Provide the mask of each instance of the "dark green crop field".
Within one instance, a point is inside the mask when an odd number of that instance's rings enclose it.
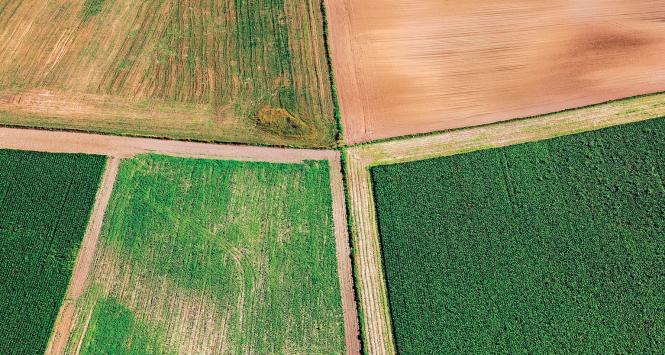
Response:
[[[372,173],[392,320],[398,352],[407,354],[428,353],[551,353],[555,352],[630,353],[663,353],[665,349],[665,139],[665,118],[643,122],[549,140],[422,161],[372,168]]]
[[[20,151],[0,150],[0,320],[0,354],[24,354],[43,353],[49,339],[52,327],[66,291],[81,241],[84,235],[98,186],[105,164],[105,158],[100,156],[40,153]]]

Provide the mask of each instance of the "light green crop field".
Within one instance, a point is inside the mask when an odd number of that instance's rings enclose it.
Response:
[[[22,0],[0,0],[0,123],[4,124],[58,128],[209,141],[309,146],[331,146],[335,145],[336,131],[329,70],[324,43],[324,25],[321,2],[313,0],[268,0],[246,1],[222,0]]]
[[[176,158],[154,155],[143,155],[122,162],[97,249],[89,285],[78,303],[67,352],[88,354],[109,353],[308,353],[341,353],[345,351],[343,317],[337,269],[328,163],[324,162],[308,162],[300,164],[281,164]]]

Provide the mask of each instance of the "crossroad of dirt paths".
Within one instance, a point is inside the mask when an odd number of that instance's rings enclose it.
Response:
[[[357,270],[357,286],[360,305],[365,351],[374,354],[391,354],[395,352],[386,292],[381,263],[379,238],[369,170],[371,166],[411,161],[538,140],[652,118],[665,116],[665,93],[612,102],[585,108],[520,120],[405,139],[347,147],[346,171],[352,227],[352,238],[355,251],[353,257]],[[349,242],[347,230],[343,176],[339,151],[261,147],[237,145],[223,145],[78,133],[8,128],[0,128],[0,148],[65,153],[103,154],[111,157],[102,185],[67,295],[67,300],[56,323],[58,327],[49,346],[49,353],[59,353],[61,342],[67,339],[73,306],[85,282],[89,268],[86,264],[94,253],[94,248],[120,159],[144,153],[155,153],[186,157],[296,163],[306,160],[328,160],[331,165],[331,183],[339,273],[344,312],[347,353],[357,354],[360,348],[357,309],[354,297]]]
[[[332,150],[297,149],[235,145],[226,145],[113,136],[71,132],[51,131],[0,127],[0,148],[60,153],[79,153],[107,155],[110,159],[99,190],[89,225],[87,229],[67,293],[65,302],[61,308],[47,353],[52,354],[61,354],[69,336],[75,304],[85,285],[101,229],[104,214],[110,198],[120,160],[139,154],[154,153],[186,157],[248,161],[259,161],[279,163],[297,163],[307,160],[328,160],[330,164],[330,176],[336,240],[336,248],[344,317],[347,354],[358,354],[360,350],[359,330],[357,312],[354,295],[349,242],[346,215],[346,206],[340,152]]]
[[[372,354],[394,354],[395,349],[380,251],[380,243],[369,168],[373,166],[411,161],[456,154],[477,150],[534,141],[636,121],[665,116],[665,93],[608,103],[581,109],[530,118],[418,137],[357,146],[347,149],[346,170],[350,204],[350,216],[352,224],[352,241],[355,251],[353,257],[357,274],[356,283],[361,314],[364,345],[366,352]]]

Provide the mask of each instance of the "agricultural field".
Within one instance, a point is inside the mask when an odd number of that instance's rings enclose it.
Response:
[[[319,1],[273,0],[248,1],[104,0],[0,0],[0,93],[0,124],[73,129],[111,133],[221,142],[327,147],[335,145],[337,135],[331,93],[330,76],[324,43],[324,21]]]
[[[520,117],[542,114],[642,94],[665,91],[665,61],[661,60],[665,49],[665,8],[661,0],[598,0],[594,1],[510,0],[480,1],[326,0],[330,34],[330,45],[346,142],[357,143],[391,137],[479,125]]]
[[[427,160],[373,167],[371,171],[391,317],[397,351],[401,353],[570,352],[634,353],[657,353],[665,350],[665,274],[665,190],[663,183],[665,172],[665,117],[542,141]]]
[[[102,156],[65,154],[50,154],[24,151],[0,150],[0,320],[0,354],[35,354],[44,352],[66,291],[81,242],[84,236],[98,186],[106,161]]]
[[[345,352],[344,325],[336,256],[329,168],[326,161],[285,164],[179,158],[156,155],[140,155],[122,161],[99,241],[88,286],[78,303],[66,353],[132,353],[140,350],[151,353],[339,353]]]

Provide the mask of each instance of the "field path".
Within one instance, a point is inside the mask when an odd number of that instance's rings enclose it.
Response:
[[[358,321],[357,307],[354,295],[350,242],[348,230],[346,204],[342,171],[341,156],[338,151],[336,157],[330,160],[330,178],[333,204],[333,215],[335,228],[338,269],[344,316],[346,347],[347,355],[359,354],[361,349],[360,344],[360,333]]]
[[[307,160],[333,160],[337,153],[333,150],[328,150],[285,148],[239,145],[203,143],[146,138],[126,137],[73,132],[51,131],[34,129],[12,128],[0,127],[0,148],[37,151],[57,153],[80,153],[105,155],[113,157],[126,158],[139,154],[154,153],[176,156],[213,159],[228,159],[244,161],[258,161],[282,163],[297,163]]]
[[[615,101],[589,107],[525,119],[404,139],[355,146],[347,149],[346,168],[348,183],[352,229],[352,240],[355,252],[353,257],[357,273],[358,300],[362,317],[362,327],[365,350],[371,354],[392,354],[396,352],[393,336],[385,281],[383,274],[380,243],[370,172],[370,167],[432,158],[540,140],[627,123],[665,116],[665,93]]]
[[[80,296],[86,280],[103,220],[104,212],[109,201],[120,161],[138,154],[154,153],[182,157],[282,163],[298,163],[308,160],[328,160],[330,164],[330,176],[336,240],[336,248],[343,309],[347,354],[358,354],[360,350],[359,329],[356,303],[354,295],[350,245],[347,225],[346,206],[340,154],[338,150],[325,150],[269,147],[223,144],[216,144],[104,135],[84,133],[0,127],[0,149],[12,149],[59,153],[75,153],[96,154],[109,156],[110,160],[99,192],[93,213],[72,278],[65,302],[61,308],[47,353],[52,354],[61,354],[67,341],[75,308],[76,299]]]
[[[101,231],[105,213],[111,197],[114,185],[118,172],[120,163],[120,159],[114,157],[109,159],[107,166],[98,191],[93,209],[72,275],[66,296],[56,321],[49,346],[47,347],[46,354],[62,354],[68,341],[77,302],[83,292],[87,278],[91,268],[94,257],[97,244]]]

